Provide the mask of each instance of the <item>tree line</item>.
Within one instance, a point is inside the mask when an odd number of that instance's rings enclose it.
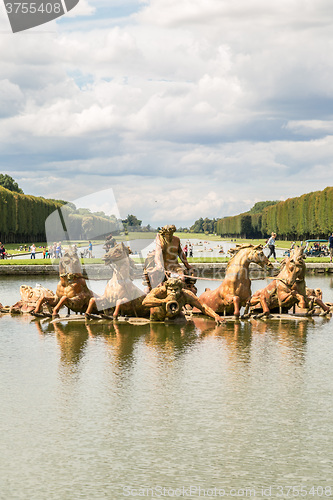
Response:
[[[271,202],[260,211],[251,211],[234,216],[219,219],[217,223],[216,232],[224,237],[261,238],[265,238],[273,231],[277,233],[280,239],[291,240],[304,240],[314,238],[326,238],[333,230],[333,187],[328,187],[323,190],[305,194],[299,197],[292,198],[279,202]]]
[[[217,227],[217,223],[218,219],[210,219],[206,217],[205,219],[201,218],[195,221],[195,222],[190,228],[190,232],[195,233],[216,233]]]
[[[46,199],[42,197],[36,197],[9,190],[0,186],[0,242],[7,243],[42,242],[47,239],[58,240],[64,238],[64,231],[72,240],[88,239],[122,230],[122,223],[114,216],[107,216],[103,212],[93,213],[88,209],[77,209],[73,204],[60,200]],[[54,212],[49,226],[48,235],[46,235],[45,221]],[[58,214],[61,207],[61,218]]]

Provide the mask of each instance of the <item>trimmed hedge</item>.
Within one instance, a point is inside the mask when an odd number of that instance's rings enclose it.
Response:
[[[16,193],[0,187],[0,241],[4,243],[16,243],[28,241],[45,241],[45,220],[52,212],[62,205],[62,203],[54,200],[49,200],[41,197],[37,197]]]
[[[71,240],[92,239],[100,235],[109,234],[110,232],[119,230],[119,224],[117,220],[114,216],[107,216],[103,217],[92,213],[82,215],[78,213],[74,206],[65,202],[26,195],[10,191],[0,186],[0,241],[4,243],[21,243],[46,241],[46,235],[45,222],[49,215],[56,211],[58,208],[62,207],[62,214],[65,221]],[[59,217],[56,213],[52,222],[52,240],[58,240],[63,239],[64,231],[60,221]]]
[[[262,212],[258,214],[243,213],[236,216],[219,219],[217,223],[217,233],[223,236],[250,238],[265,238],[273,231],[277,233],[280,239],[293,240],[302,240],[314,238],[326,238],[333,230],[333,187],[328,187],[322,191],[318,191],[305,194],[299,197],[291,198],[271,206],[266,207]]]

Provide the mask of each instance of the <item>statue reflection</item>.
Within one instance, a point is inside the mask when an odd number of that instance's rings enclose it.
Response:
[[[265,320],[252,320],[252,329],[253,333],[268,334],[271,341],[274,341],[279,348],[279,353],[282,364],[293,364],[296,362],[303,363],[305,359],[307,340],[307,335],[315,322],[312,318],[301,318],[297,319],[291,319],[287,320],[283,319]],[[263,351],[268,357],[270,354],[270,349],[263,349]],[[321,323],[328,320],[324,318],[320,320]]]
[[[60,349],[60,360],[61,364],[64,368],[77,366],[80,362],[84,355],[84,351],[88,340],[88,333],[84,325],[78,325],[74,328],[71,324],[62,325],[59,323],[54,323],[53,326]]]
[[[103,335],[104,345],[107,347],[110,360],[118,369],[128,369],[135,363],[136,355],[136,348],[143,336],[149,332],[149,324],[131,325],[125,322],[114,322],[109,325],[89,325],[91,333],[91,335]]]
[[[101,338],[101,343],[107,350],[112,369],[128,369],[138,361],[138,357],[152,359],[175,359],[188,352],[191,347],[209,337],[220,339],[230,361],[240,361],[244,363],[249,363],[254,351],[261,356],[265,355],[266,349],[262,348],[262,341],[257,351],[259,336],[263,337],[267,336],[267,344],[272,341],[278,344],[283,357],[288,358],[288,353],[292,353],[289,358],[304,360],[307,333],[314,323],[330,321],[325,318],[316,319],[278,320],[274,319],[241,321],[227,321],[220,326],[210,319],[199,316],[193,315],[191,319],[181,324],[158,322],[148,322],[144,324],[131,324],[127,322],[83,323],[48,323],[44,321],[34,321],[37,331],[41,335],[55,334],[60,350],[60,359],[62,367],[78,367],[87,350],[89,343]]]
[[[178,324],[159,322],[150,323],[150,329],[149,336],[146,337],[146,344],[151,348],[159,352],[166,354],[170,353],[175,354],[178,356],[186,351],[193,343],[197,342],[198,338],[195,326],[192,321],[185,321]]]
[[[248,362],[250,359],[250,348],[252,337],[251,323],[248,321],[243,322],[238,320],[234,321],[227,321],[221,325],[217,325],[201,317],[197,317],[193,316],[193,321],[198,331],[201,338],[212,336],[217,338],[222,341],[224,346],[227,348],[228,356],[233,360],[236,358],[240,359],[244,362]]]
[[[51,334],[55,334],[60,350],[60,360],[62,367],[70,367],[71,369],[78,366],[84,355],[84,351],[87,345],[89,334],[84,324],[73,324],[68,323],[66,324],[45,322],[45,325],[41,320],[36,320],[35,323],[38,333],[43,336]]]

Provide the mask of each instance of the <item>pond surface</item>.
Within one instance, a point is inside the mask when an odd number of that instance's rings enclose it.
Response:
[[[231,257],[227,252],[236,246],[237,242],[225,241],[211,241],[203,239],[192,239],[181,239],[181,244],[182,248],[191,244],[193,251],[193,257],[205,259],[215,257]],[[155,249],[155,239],[153,240],[130,240],[128,244],[134,253],[134,257],[139,255],[145,258],[149,252]],[[285,250],[276,248],[276,253],[277,257],[283,257]],[[96,255],[102,256],[102,249],[96,248]],[[263,251],[267,256],[269,253],[269,249],[267,248]]]
[[[303,486],[304,498],[333,498],[333,393],[333,320],[318,318],[314,320],[231,322],[217,327],[213,321],[198,318],[184,325],[149,324],[145,325],[71,324],[53,325],[48,322],[30,321],[30,317],[2,316],[0,320],[0,383],[2,399],[0,425],[0,498],[8,500],[109,499],[153,497],[167,498],[181,492],[185,498],[218,498],[213,489],[226,491],[224,496],[248,497],[240,491],[252,487],[257,498],[263,498],[262,488],[266,488],[267,496],[291,499],[294,495],[280,488]],[[22,278],[2,278],[0,302],[11,304],[18,300]],[[308,277],[307,282],[310,287],[322,287],[325,301],[333,301],[332,278]],[[40,283],[55,290],[56,278],[37,278]],[[254,281],[253,291],[265,285],[266,281]],[[23,283],[35,286],[35,277],[27,277]],[[209,283],[201,282],[199,292]]]
[[[187,244],[191,243],[193,251],[193,257],[205,259],[215,257],[231,257],[227,253],[229,249],[235,247],[237,243],[229,241],[210,241],[195,239],[182,239],[181,241],[182,249]],[[147,254],[156,248],[155,238],[150,239],[140,239],[124,241],[125,245],[130,247],[133,253],[133,257],[141,257],[146,258]],[[101,258],[106,254],[102,244],[93,245],[93,257],[97,258]],[[285,250],[283,249],[276,248],[276,254],[278,258],[283,257]],[[19,260],[30,258],[30,254],[21,255],[15,256],[15,260],[19,259]],[[42,258],[42,254],[39,247],[37,250],[37,258]],[[88,249],[88,247],[79,247],[79,253],[81,253]],[[263,251],[267,256],[269,253],[269,249],[267,248]]]

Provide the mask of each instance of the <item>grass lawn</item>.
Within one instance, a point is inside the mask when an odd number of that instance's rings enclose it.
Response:
[[[28,258],[26,259],[18,259],[12,258],[14,259],[0,259],[0,265],[59,265],[59,259],[53,259],[55,260],[39,258],[33,259]],[[101,259],[95,258],[97,259],[80,259],[81,264],[104,264],[104,261]]]
[[[208,241],[231,242],[230,238],[222,238],[218,235],[210,234],[207,235],[202,233],[187,233],[183,232],[181,233],[175,233],[179,238],[184,239],[198,239],[202,241]],[[255,245],[259,244],[266,245],[266,239],[245,239],[237,238],[233,239],[233,243],[242,244],[251,243]],[[276,239],[276,247],[283,249],[289,249],[291,245],[292,241],[286,240],[280,240]],[[300,245],[301,241],[296,241],[296,245]]]
[[[22,251],[18,251],[20,244],[6,244],[5,247],[8,253],[13,254],[25,254],[27,259],[10,259],[0,260],[0,265],[50,265],[58,262],[43,258],[30,259],[30,252]],[[229,238],[221,238],[217,235],[200,233],[177,232],[174,234],[183,240],[188,240],[195,239],[201,241],[230,242]],[[114,236],[117,241],[127,241],[137,239],[148,239],[153,240],[156,236],[157,232],[131,232],[127,235],[123,234]],[[209,263],[228,262],[229,258],[225,257],[197,257],[195,258],[188,258],[189,263],[198,263],[202,262]],[[242,244],[251,243],[256,245],[259,244],[265,245],[266,240],[262,239],[243,239],[239,238],[234,240],[232,243]],[[291,245],[292,241],[276,240],[276,247],[280,249],[289,249]],[[307,258],[305,262],[322,263],[329,263],[329,257],[320,257],[316,258]],[[80,259],[83,264],[103,264],[102,259]],[[88,239],[81,241],[71,241],[71,244],[75,244],[79,247],[88,247]],[[46,242],[35,243],[37,250],[36,256],[38,257],[42,254],[37,253],[43,250],[39,247],[47,246]],[[91,240],[93,245],[98,245],[105,242],[100,240]],[[144,259],[136,258],[132,259],[137,263],[143,263]],[[296,245],[300,245],[300,241],[296,241]],[[63,246],[66,246],[66,242],[63,242]]]
[[[57,265],[59,262],[59,260],[44,259],[29,259],[31,258],[23,259],[17,259],[8,259],[0,260],[0,266],[3,265],[52,265],[52,264]],[[188,258],[189,263],[193,264],[198,263],[225,263],[229,261],[229,258],[225,257],[199,257],[197,258]],[[325,263],[329,264],[329,257],[306,258],[306,263]],[[94,259],[80,259],[81,264],[104,264],[104,260],[96,258]],[[140,264],[144,263],[144,258],[135,257],[133,261]],[[278,258],[278,262],[282,260],[281,258]]]

